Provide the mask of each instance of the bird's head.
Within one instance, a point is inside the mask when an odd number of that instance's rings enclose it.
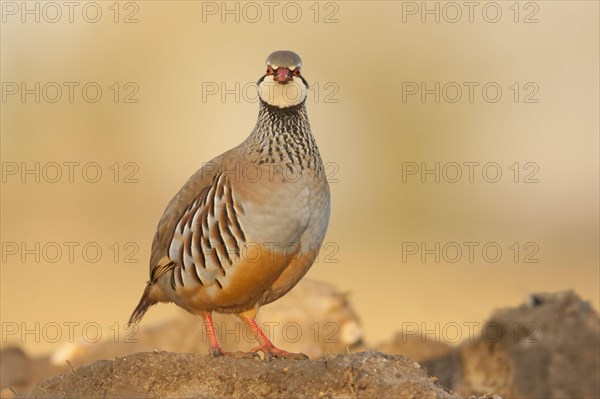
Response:
[[[269,55],[266,62],[267,69],[265,74],[258,80],[258,94],[262,101],[272,106],[280,108],[285,108],[297,105],[303,102],[306,98],[308,88],[308,84],[301,74],[301,59],[297,54],[291,51],[276,51]]]

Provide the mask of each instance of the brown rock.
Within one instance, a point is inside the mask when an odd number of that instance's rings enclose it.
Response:
[[[27,386],[32,378],[31,361],[22,349],[12,346],[1,350],[0,353],[0,389],[5,389],[11,387]]]
[[[496,311],[484,328],[485,333],[476,342],[463,344],[457,350],[460,378],[455,378],[458,383],[452,387],[458,394],[483,393],[493,392],[507,398],[600,398],[600,319],[588,302],[582,301],[573,291],[549,294],[533,294],[528,304],[517,307]]]
[[[350,355],[341,355],[316,361],[309,360],[303,361],[281,360],[268,361],[225,358],[212,358],[195,354],[156,352],[152,353],[141,353],[111,361],[101,361],[80,368],[74,373],[70,372],[53,377],[40,383],[26,398],[87,397],[100,397],[121,398],[128,397],[147,398],[151,397],[238,398],[329,398],[349,397],[379,399],[384,398],[454,398],[435,384],[417,364],[407,357],[387,355],[375,352],[366,352]]]
[[[0,351],[0,398],[13,398],[15,393],[26,392],[32,389],[34,385],[43,379],[62,371],[62,368],[52,364],[48,356],[36,357],[29,357],[21,348],[13,346],[8,346]]]

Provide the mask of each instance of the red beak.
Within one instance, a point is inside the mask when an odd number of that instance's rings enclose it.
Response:
[[[290,70],[287,68],[282,67],[278,69],[277,68],[277,73],[275,77],[274,78],[275,81],[279,83],[286,83],[293,79],[292,78],[290,74]]]

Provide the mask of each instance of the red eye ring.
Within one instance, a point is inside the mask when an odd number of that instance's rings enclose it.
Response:
[[[267,74],[270,75],[274,75],[275,73],[275,72],[271,66],[269,64],[267,67]]]
[[[294,76],[300,76],[300,67],[296,67],[298,68],[295,68],[292,72]]]

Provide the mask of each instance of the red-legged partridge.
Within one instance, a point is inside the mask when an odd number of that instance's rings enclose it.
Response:
[[[330,211],[330,195],[321,158],[309,125],[305,104],[308,86],[301,73],[301,58],[291,51],[276,51],[267,58],[267,72],[257,81],[260,104],[256,126],[245,141],[206,164],[193,175],[169,203],[160,221],[153,241],[150,265],[150,277],[140,302],[131,316],[130,323],[138,323],[150,306],[159,302],[173,302],[190,312],[202,316],[210,342],[210,352],[213,356],[228,355],[221,348],[214,332],[212,312],[237,313],[259,342],[249,355],[255,357],[260,350],[266,358],[277,357],[300,359],[306,356],[284,351],[275,347],[255,322],[256,313],[261,306],[276,300],[292,289],[310,268],[316,258],[327,229]]]

